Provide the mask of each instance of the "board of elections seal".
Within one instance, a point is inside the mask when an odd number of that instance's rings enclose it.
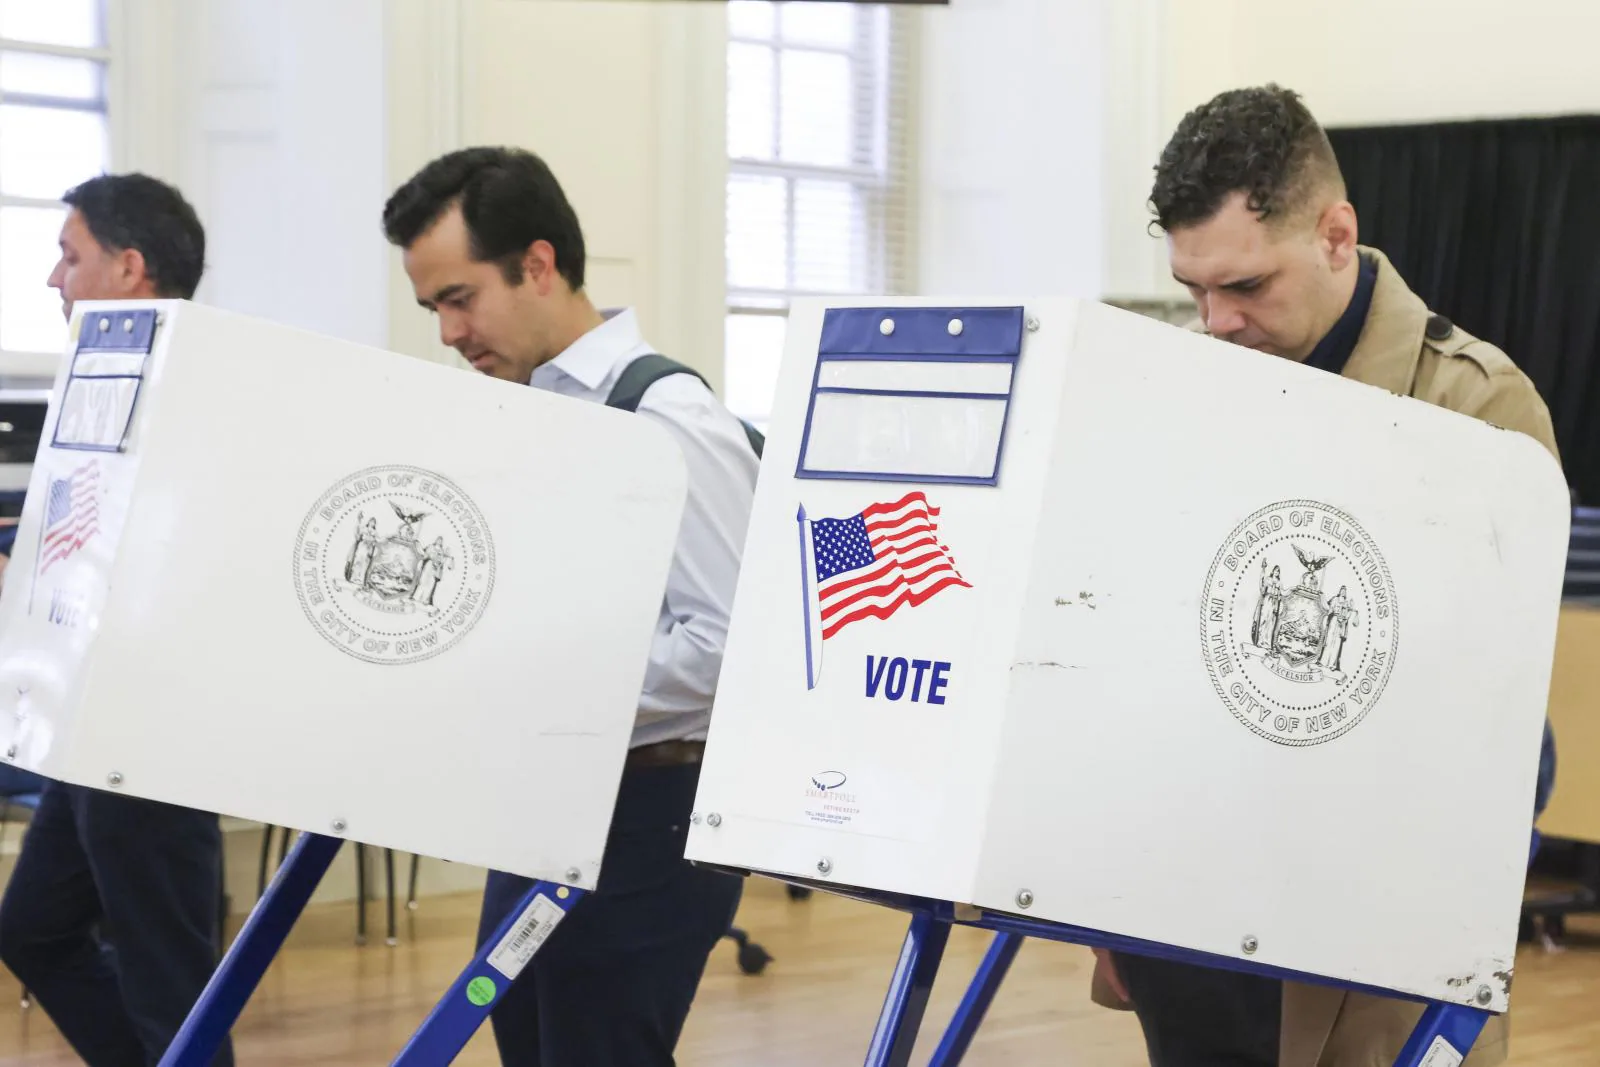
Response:
[[[1201,625],[1204,660],[1213,684],[1229,711],[1253,732],[1280,745],[1307,746],[1334,740],[1360,724],[1380,697],[1393,666],[1398,645],[1398,607],[1393,580],[1380,550],[1353,517],[1334,507],[1312,500],[1292,500],[1265,507],[1234,528],[1212,562],[1202,600]]]
[[[345,653],[373,664],[403,664],[424,660],[450,649],[473,628],[486,609],[494,581],[495,557],[492,536],[479,508],[459,486],[436,473],[408,465],[370,467],[339,480],[320,496],[302,522],[294,550],[295,587],[306,616],[325,639]]]

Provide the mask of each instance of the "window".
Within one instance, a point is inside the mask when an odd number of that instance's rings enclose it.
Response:
[[[790,300],[796,296],[907,292],[911,286],[911,216],[908,186],[911,15],[891,5],[733,0],[728,4],[727,111],[728,172],[726,229],[727,291],[725,392],[728,406],[763,429],[773,401]]]
[[[73,185],[108,169],[109,152],[105,0],[0,0],[0,356],[8,368],[29,355],[59,356],[67,337],[58,295],[45,284],[59,256],[57,241],[66,210],[58,198]]]

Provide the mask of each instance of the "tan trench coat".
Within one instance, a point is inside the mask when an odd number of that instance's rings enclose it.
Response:
[[[1560,460],[1547,407],[1526,375],[1499,349],[1466,333],[1427,308],[1380,251],[1361,249],[1378,261],[1379,271],[1367,320],[1343,376],[1406,395],[1534,437]],[[1283,995],[1280,1067],[1391,1067],[1422,1012],[1421,1004],[1286,981]],[[1492,1017],[1462,1067],[1492,1067],[1506,1060],[1509,1029],[1508,1016]],[[1096,1002],[1109,1007],[1128,1008],[1111,989],[1100,967],[1096,969],[1091,994]]]

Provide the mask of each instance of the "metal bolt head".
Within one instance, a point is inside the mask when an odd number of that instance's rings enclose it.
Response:
[[[131,318],[125,318],[123,322],[123,329],[125,333],[131,333],[134,328],[134,320]]]
[[[332,820],[331,827],[334,833],[343,833],[347,828],[347,821],[341,818]]]
[[[1485,985],[1481,985],[1476,992],[1476,999],[1478,1004],[1487,1006],[1492,1000],[1494,996],[1489,986]]]
[[[124,782],[124,776],[119,772],[112,771],[107,776],[107,781],[110,786],[114,787],[118,787]]]
[[[1016,902],[1019,908],[1024,909],[1030,908],[1034,902],[1034,894],[1029,889],[1021,889],[1016,896]]]
[[[825,857],[817,861],[816,868],[819,874],[826,875],[830,874],[833,868],[832,862],[829,858]]]
[[[12,759],[16,758],[18,751],[17,745],[11,745],[7,751],[7,758]]]
[[[691,814],[691,825],[700,825],[703,820],[701,815],[697,812]]]
[[[581,878],[581,871],[576,867],[571,867],[565,873],[565,877],[568,883],[577,883]]]
[[[1030,316],[1025,319],[1025,329],[1029,332],[1037,332],[1040,327],[1040,321],[1035,317]]]
[[[110,321],[108,318],[102,317],[99,321],[98,325],[101,332],[109,331],[110,327]]]
[[[957,318],[952,318],[947,327],[948,333],[952,336],[959,336],[963,331],[964,325],[961,319]]]
[[[722,820],[720,814],[714,812],[706,815],[706,822],[710,827],[715,828],[720,827]]]
[[[879,329],[881,334],[887,336],[892,334],[895,329],[895,324],[893,318],[884,318],[880,323]]]
[[[1241,947],[1243,952],[1248,955],[1252,955],[1258,950],[1259,944],[1257,937],[1253,935],[1246,935],[1242,940]]]

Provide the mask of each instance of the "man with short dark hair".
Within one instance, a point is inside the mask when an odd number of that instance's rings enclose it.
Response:
[[[1380,251],[1357,244],[1357,217],[1328,137],[1296,93],[1270,85],[1225,92],[1185,116],[1159,158],[1151,200],[1157,223],[1166,236],[1173,275],[1192,295],[1202,319],[1195,327],[1222,339],[1463,413],[1530,436],[1557,455],[1550,415],[1532,383],[1503,352],[1427,309]],[[1097,1002],[1137,1011],[1155,1067],[1209,1067],[1219,1065],[1302,1067],[1372,1067],[1393,1062],[1422,1012],[1416,1003],[1100,951],[1093,990]],[[1467,1062],[1473,1067],[1502,1062],[1507,1053],[1504,1017],[1490,1020]]]
[[[135,173],[101,176],[85,182],[66,193],[62,200],[71,208],[60,235],[61,257],[47,283],[62,294],[64,314],[70,317],[72,303],[79,299],[193,298],[204,271],[205,234],[195,211],[175,188],[150,176]]]
[[[597,887],[560,923],[490,1015],[502,1061],[511,1065],[668,1067],[709,954],[731,924],[741,892],[741,880],[692,865],[683,858],[704,741],[722,658],[757,472],[753,438],[694,373],[673,372],[645,385],[634,410],[665,428],[682,450],[688,469],[688,492]],[[441,339],[485,375],[597,404],[627,392],[642,357],[653,355],[631,310],[599,312],[585,291],[585,246],[578,219],[551,170],[535,154],[513,149],[475,147],[434,160],[392,195],[382,215],[387,239],[404,250],[404,265],[420,304],[438,315]],[[532,885],[526,878],[491,871],[485,891],[478,941],[484,942]],[[516,457],[527,464],[583,463],[581,454]]]
[[[217,966],[222,872],[222,836],[216,814],[49,780],[0,903],[0,957],[35,998],[90,1067],[142,1067],[158,1063]],[[142,174],[97,176],[64,196],[71,209],[60,233],[61,258],[48,280],[61,294],[65,315],[77,300],[191,298],[204,268],[204,233],[196,214],[176,189]],[[231,1045],[225,1041],[213,1064],[232,1065]]]

